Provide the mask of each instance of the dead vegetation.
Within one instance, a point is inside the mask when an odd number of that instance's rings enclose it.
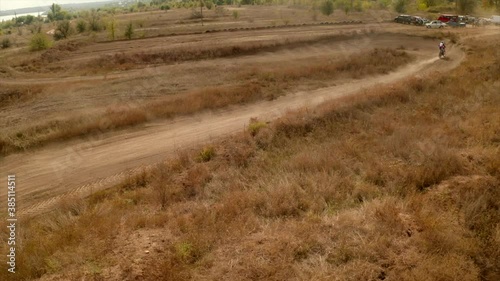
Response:
[[[19,234],[21,244],[18,249],[19,280],[48,276],[57,280],[89,278],[112,280],[290,280],[499,280],[500,213],[500,180],[498,138],[500,127],[499,73],[500,58],[496,48],[500,39],[491,37],[470,42],[471,51],[462,66],[449,73],[413,79],[392,86],[369,89],[364,94],[324,105],[316,110],[291,113],[269,125],[255,120],[247,132],[208,147],[177,155],[147,174],[142,174],[113,189],[98,192],[85,201],[66,201],[53,213],[24,222]],[[0,276],[5,280],[7,272],[1,271]],[[208,152],[212,156],[199,159]]]
[[[87,68],[91,68],[97,66],[103,69],[113,69],[120,67],[127,69],[134,68],[142,65],[161,64],[170,64],[184,61],[210,59],[256,54],[257,53],[277,51],[283,49],[291,50],[298,48],[336,42],[349,39],[351,40],[365,36],[369,36],[371,32],[363,32],[363,34],[354,34],[350,35],[340,34],[316,36],[309,36],[305,38],[292,39],[288,38],[279,40],[271,40],[252,42],[244,42],[227,45],[217,45],[180,47],[163,51],[151,52],[129,53],[118,53],[110,55],[105,55],[88,63]]]
[[[0,151],[3,155],[16,151],[42,146],[50,142],[59,141],[90,134],[94,134],[135,125],[159,118],[171,118],[175,116],[190,114],[206,110],[217,109],[236,104],[242,104],[262,100],[268,100],[276,98],[304,81],[327,81],[338,78],[360,78],[367,75],[382,74],[413,61],[413,57],[404,51],[389,49],[375,49],[367,53],[356,54],[339,61],[312,62],[306,65],[292,65],[288,68],[274,68],[269,70],[255,69],[239,75],[235,80],[243,82],[197,89],[177,96],[160,99],[137,106],[110,106],[102,113],[98,115],[51,120],[25,126],[19,126],[14,132],[0,136]]]
[[[0,89],[0,108],[15,104],[19,102],[23,102],[35,98],[38,94],[42,93],[43,89],[41,86],[11,86],[3,85]]]

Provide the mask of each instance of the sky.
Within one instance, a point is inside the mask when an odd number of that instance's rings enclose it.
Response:
[[[0,11],[18,9],[22,8],[35,7],[48,7],[53,3],[60,4],[79,3],[98,2],[102,0],[0,0]]]

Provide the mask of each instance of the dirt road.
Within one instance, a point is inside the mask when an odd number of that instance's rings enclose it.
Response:
[[[287,111],[303,107],[313,107],[325,101],[356,93],[363,89],[382,83],[392,83],[414,74],[419,75],[427,71],[446,71],[458,65],[465,55],[457,48],[450,48],[449,53],[450,60],[439,60],[434,50],[426,52],[424,56],[415,63],[390,74],[351,81],[337,86],[313,91],[290,94],[272,101],[264,101],[245,106],[234,107],[214,112],[207,112],[188,117],[148,124],[140,128],[111,133],[63,144],[49,146],[34,152],[9,155],[0,161],[1,177],[5,179],[7,174],[15,174],[17,178],[17,194],[19,215],[31,215],[38,214],[53,207],[59,198],[66,196],[86,196],[97,190],[108,187],[126,177],[129,171],[137,171],[143,167],[157,162],[174,153],[178,149],[213,140],[243,130],[253,116],[267,120],[275,118]],[[6,198],[6,189],[2,189],[0,196],[2,203]]]

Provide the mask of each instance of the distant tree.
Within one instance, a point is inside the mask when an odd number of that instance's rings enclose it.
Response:
[[[332,0],[326,0],[321,4],[320,9],[321,13],[327,16],[329,16],[333,13],[334,9],[334,4]]]
[[[136,6],[138,10],[142,10],[142,9],[146,8],[147,5],[144,3],[140,1],[136,4]]]
[[[134,33],[133,24],[131,23],[129,23],[126,28],[125,34],[124,34],[126,38],[130,40],[130,38],[131,40]]]
[[[457,4],[458,12],[462,14],[469,14],[473,12],[477,4],[477,1],[475,0],[456,0],[457,2]]]
[[[496,11],[500,12],[500,0],[484,0],[485,4],[484,2],[483,6],[488,7],[493,7],[497,10]]]
[[[29,25],[35,20],[35,17],[31,15],[27,15],[25,20],[24,23],[24,24]]]
[[[56,21],[65,19],[65,18],[67,15],[67,13],[63,11],[62,10],[61,6],[54,3],[53,3],[51,7],[50,6],[50,11],[47,16],[47,18],[51,21]]]
[[[346,14],[347,14],[353,9],[353,5],[352,0],[338,0],[336,4],[337,8],[344,11],[345,13]]]
[[[114,20],[114,19],[112,20],[111,21],[108,26],[109,30],[109,33],[111,40],[115,40],[116,24]]]
[[[76,27],[78,32],[78,33],[82,33],[86,31],[87,27],[87,23],[83,20],[82,19],[78,20]]]
[[[163,4],[168,2],[168,0],[153,0],[150,2],[150,6],[156,6],[163,5]]]
[[[395,0],[394,5],[394,10],[399,13],[405,13],[407,8],[407,0]]]
[[[200,11],[199,16],[198,15],[195,17],[198,17],[201,19],[201,23],[203,27],[203,7],[207,7],[205,8],[210,9],[213,7],[213,2],[210,0],[198,0],[198,6],[200,7]]]
[[[56,30],[55,28],[54,38],[55,40],[59,40],[68,38],[73,32],[73,30],[69,21],[67,20],[63,20],[65,21],[60,21],[57,25]]]
[[[207,9],[211,10],[214,6],[215,4],[211,1],[213,0],[204,0],[203,3],[204,1],[204,5]]]
[[[35,17],[31,15],[28,15],[24,16],[15,17],[15,20],[14,18],[15,24],[13,25],[18,26],[29,25],[37,21],[38,19]]]
[[[363,10],[362,2],[359,0],[358,0],[354,2],[354,5],[351,1],[352,9],[358,12],[364,11]]]
[[[424,4],[425,4],[426,7],[431,7],[436,5],[437,1],[438,0],[419,0]]]
[[[88,26],[91,31],[97,31],[95,32],[101,31],[104,27],[101,22],[100,17],[100,15],[98,11],[92,8],[88,16],[88,21],[89,25]]]
[[[379,0],[377,4],[377,6],[381,9],[385,9],[390,6],[390,4],[393,2],[390,0]]]

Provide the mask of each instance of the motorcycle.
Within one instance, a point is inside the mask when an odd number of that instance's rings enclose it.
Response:
[[[445,58],[445,49],[443,48],[441,48],[439,54],[439,58]]]

